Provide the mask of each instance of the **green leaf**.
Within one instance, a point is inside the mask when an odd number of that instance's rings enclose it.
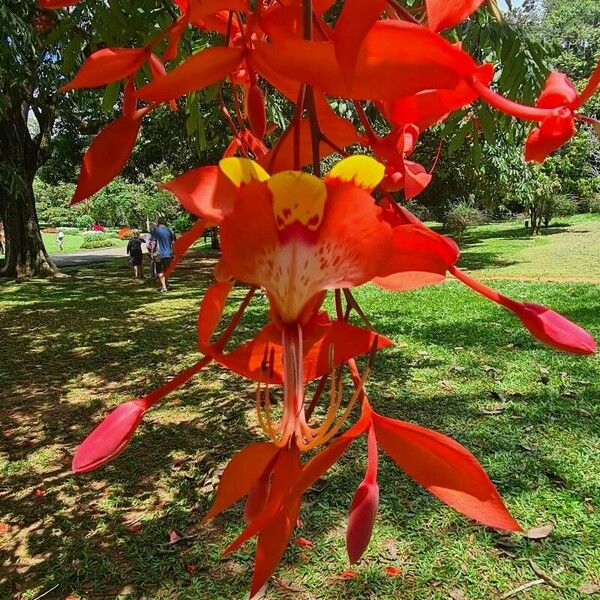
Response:
[[[118,99],[120,90],[120,82],[118,81],[107,85],[104,90],[102,102],[102,110],[107,113],[109,113],[113,111]]]

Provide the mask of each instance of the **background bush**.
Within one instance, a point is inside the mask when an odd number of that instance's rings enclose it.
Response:
[[[89,215],[85,214],[80,216],[79,216],[77,220],[77,226],[78,226],[80,230],[89,230],[92,226],[94,222],[93,218]]]
[[[460,200],[455,204],[450,206],[445,215],[444,220],[444,225],[448,232],[459,240],[463,238],[468,227],[479,225],[485,223],[485,214],[474,205],[474,199],[470,198],[469,200]]]

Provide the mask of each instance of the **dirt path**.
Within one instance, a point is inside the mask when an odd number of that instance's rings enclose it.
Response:
[[[126,256],[126,247],[110,247],[106,248],[78,251],[80,252],[54,254],[50,255],[51,260],[60,268],[68,267],[100,262]]]
[[[513,275],[506,275],[500,274],[496,275],[488,273],[478,275],[477,271],[470,271],[470,274],[478,279],[485,280],[515,281],[544,283],[548,282],[553,283],[580,283],[600,285],[600,278],[594,277],[564,276],[535,276]]]

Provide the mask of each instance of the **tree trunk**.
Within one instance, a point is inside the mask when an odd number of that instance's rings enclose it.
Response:
[[[30,107],[25,101],[8,95],[9,105],[0,118],[0,216],[3,220],[6,244],[5,264],[0,268],[0,276],[23,279],[39,277],[43,278],[55,275],[58,271],[49,259],[45,249],[39,227],[33,190],[33,181],[38,168],[46,152],[54,118],[51,110],[39,112],[40,133],[32,139],[27,123]]]
[[[0,202],[5,234],[5,262],[0,275],[20,280],[36,277],[49,277],[57,274],[56,268],[49,259],[45,249],[39,228],[32,185],[32,181],[25,181],[25,185],[18,197],[10,196],[5,189],[0,189]]]

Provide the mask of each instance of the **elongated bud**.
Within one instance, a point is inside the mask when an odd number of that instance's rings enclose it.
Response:
[[[534,337],[546,345],[561,351],[576,354],[594,354],[597,349],[596,341],[587,331],[558,313],[544,306],[533,303],[524,303],[513,300],[472,278],[453,266],[449,270],[455,277],[481,295],[501,305],[515,314]]]
[[[260,88],[256,83],[250,86],[247,99],[248,113],[251,129],[255,136],[262,140],[266,131],[266,113],[264,96]]]
[[[121,405],[111,412],[92,432],[77,449],[72,462],[72,470],[77,473],[90,471],[99,467],[119,455],[125,448],[133,437],[136,429],[148,407],[146,402],[139,400],[133,400]]]
[[[357,489],[352,502],[347,530],[346,541],[347,552],[351,563],[356,563],[361,557],[368,546],[371,537],[378,508],[379,496],[379,488],[376,480],[377,474],[377,447],[374,428],[371,426],[368,433],[368,463],[365,477]]]

